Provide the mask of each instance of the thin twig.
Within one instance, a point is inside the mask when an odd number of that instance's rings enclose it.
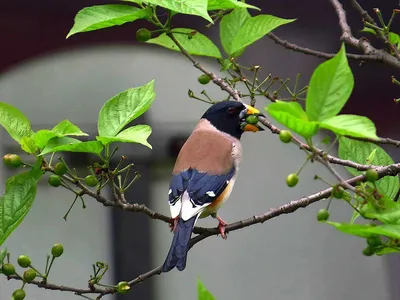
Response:
[[[268,33],[267,36],[273,40],[276,43],[286,48],[287,49],[302,53],[308,55],[316,56],[317,57],[327,59],[333,58],[336,54],[337,53],[328,53],[307,48],[296,45],[280,38],[274,34],[272,33]],[[382,61],[382,58],[378,56],[374,55],[370,55],[356,54],[346,53],[347,57],[351,59],[357,60],[368,61]]]
[[[361,16],[363,19],[376,26],[377,26],[377,24],[373,18],[369,15],[367,11],[363,9],[361,5],[355,0],[351,0],[352,5],[355,9]],[[400,60],[400,53],[396,46],[390,43],[390,42],[386,36],[379,30],[375,30],[375,31],[377,35],[384,43],[388,45],[392,52],[393,52],[395,57],[399,60]]]
[[[329,0],[334,8],[338,16],[339,21],[339,25],[342,31],[341,40],[347,44],[357,49],[362,50],[364,54],[368,55],[377,56],[385,63],[396,68],[400,68],[400,62],[397,58],[393,56],[381,49],[377,49],[370,44],[368,40],[364,38],[358,39],[353,36],[350,27],[347,22],[346,13],[341,3],[337,0]]]

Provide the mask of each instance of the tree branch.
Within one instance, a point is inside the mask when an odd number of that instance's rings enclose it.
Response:
[[[373,18],[369,15],[367,11],[365,11],[359,3],[355,0],[351,0],[352,5],[355,9],[361,16],[361,17],[370,23],[376,26],[377,26],[377,24]],[[375,30],[376,33],[381,40],[390,47],[391,51],[393,52],[395,57],[399,60],[400,60],[400,55],[399,51],[396,46],[393,45],[383,33],[383,32],[379,30]]]
[[[234,231],[270,220],[284,214],[294,213],[298,208],[305,208],[311,204],[330,197],[333,187],[329,188],[286,204],[272,209],[265,213],[260,215],[255,215],[250,218],[232,223],[226,226],[225,230],[228,232]],[[40,282],[38,281],[33,281],[28,284],[36,285],[40,288],[55,290],[73,292],[78,295],[89,294],[98,294],[97,300],[101,298],[105,295],[116,293],[116,290],[111,288],[102,289],[96,288],[80,289],[66,286]],[[190,239],[189,249],[191,248],[196,244],[209,237],[220,234],[219,228],[202,228],[196,227],[193,232],[198,235]],[[128,282],[130,286],[136,285],[156,275],[162,275],[161,266],[140,275]],[[377,170],[380,178],[387,176],[397,176],[400,172],[400,163],[382,167],[378,167]],[[366,180],[365,175],[359,175],[347,180],[343,180],[342,184],[345,189],[358,183]],[[10,279],[16,279],[20,280],[20,277],[14,275],[7,278]]]
[[[352,34],[346,18],[346,13],[341,3],[337,0],[329,0],[334,8],[338,16],[339,21],[339,25],[342,31],[341,40],[347,44],[355,48],[362,50],[364,54],[368,55],[377,56],[385,63],[396,68],[400,68],[400,61],[395,57],[391,55],[383,50],[377,49],[371,45],[367,39],[363,38],[359,39],[355,38]]]
[[[268,33],[267,36],[273,40],[276,43],[286,48],[287,49],[302,53],[308,55],[315,56],[321,58],[328,59],[332,58],[337,54],[335,53],[328,53],[315,50],[299,46],[282,39],[272,33]],[[346,53],[347,57],[351,59],[357,60],[368,61],[377,61],[382,62],[382,58],[378,56],[374,55],[370,55],[354,54]]]

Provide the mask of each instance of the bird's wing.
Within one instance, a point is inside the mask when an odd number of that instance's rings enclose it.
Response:
[[[233,167],[228,173],[220,175],[212,175],[200,172],[195,169],[190,169],[173,176],[171,180],[169,194],[169,200],[172,218],[174,218],[180,215],[183,220],[187,220],[201,212],[206,207],[215,201],[225,190],[235,173],[235,168]]]

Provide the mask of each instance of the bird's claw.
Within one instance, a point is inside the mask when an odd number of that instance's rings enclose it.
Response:
[[[227,239],[227,235],[225,231],[225,228],[228,224],[218,216],[216,217],[219,223],[218,226],[218,228],[222,238],[225,240]]]
[[[169,225],[171,232],[175,232],[178,222],[178,217],[172,219],[173,223],[169,223]]]

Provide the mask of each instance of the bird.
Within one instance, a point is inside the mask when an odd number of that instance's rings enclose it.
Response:
[[[180,150],[173,169],[168,192],[168,201],[173,222],[170,226],[174,234],[168,254],[162,266],[162,272],[167,272],[176,267],[179,271],[183,271],[186,266],[189,242],[193,229],[198,218],[204,218],[210,216],[218,220],[218,228],[222,238],[226,239],[225,228],[227,224],[217,213],[218,210],[231,194],[237,175],[242,155],[242,146],[240,140],[243,132],[248,131],[255,132],[265,130],[256,123],[245,122],[249,115],[265,117],[259,110],[242,102],[225,100],[212,105],[203,114],[193,131]]]

